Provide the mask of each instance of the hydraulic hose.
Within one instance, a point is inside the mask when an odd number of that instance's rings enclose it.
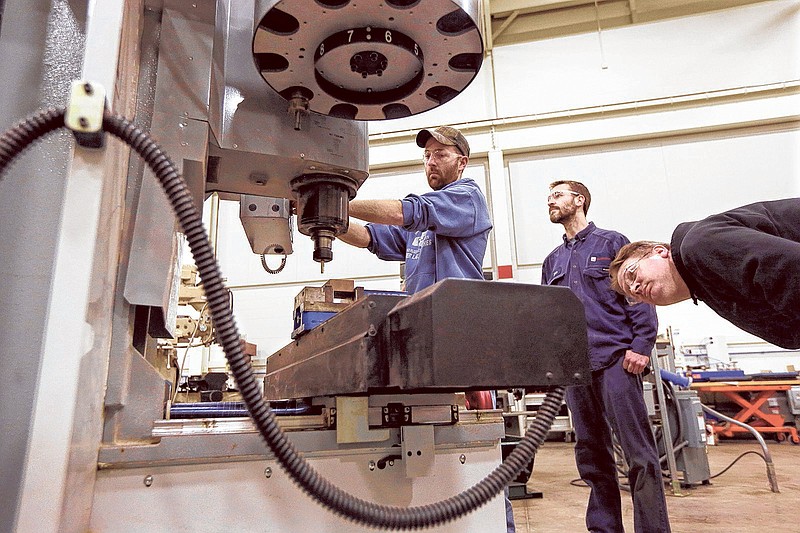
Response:
[[[352,496],[320,476],[297,451],[278,425],[274,413],[263,399],[250,362],[243,352],[239,333],[229,305],[229,296],[202,222],[201,214],[195,205],[185,182],[172,162],[155,141],[125,118],[106,113],[103,119],[103,129],[130,145],[145,161],[157,177],[173,208],[188,242],[201,278],[210,311],[217,333],[217,341],[222,346],[244,402],[262,437],[276,458],[294,482],[313,498],[333,512],[358,523],[384,529],[415,529],[429,527],[451,521],[480,507],[502,491],[530,462],[534,454],[545,439],[564,397],[564,387],[558,387],[548,394],[525,435],[505,461],[480,482],[457,495],[436,503],[408,508],[375,504]],[[0,178],[13,160],[38,138],[64,125],[64,108],[38,112],[18,123],[0,137]]]
[[[735,419],[727,416],[701,403],[702,409],[713,416],[739,426],[749,431],[758,441],[763,451],[762,457],[766,463],[767,475],[771,491],[778,494],[780,491],[778,486],[776,472],[772,458],[765,441],[760,433],[756,429],[749,425]]]

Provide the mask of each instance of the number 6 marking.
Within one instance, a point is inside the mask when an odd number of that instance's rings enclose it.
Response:
[[[387,43],[391,43],[392,41],[392,35],[390,30],[387,30],[385,33],[385,40]]]

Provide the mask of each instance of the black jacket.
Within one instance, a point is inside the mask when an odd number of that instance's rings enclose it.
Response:
[[[694,300],[700,299],[721,316],[740,328],[781,347],[793,349],[800,348],[800,198],[755,203],[712,216],[700,221],[680,224],[673,233],[671,242],[672,256],[679,273],[687,284]]]

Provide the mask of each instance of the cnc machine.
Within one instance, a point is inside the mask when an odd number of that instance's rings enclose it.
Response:
[[[254,254],[291,254],[291,221],[314,241],[313,260],[323,264],[334,259],[334,241],[348,226],[348,204],[368,175],[367,121],[405,117],[444,104],[464,89],[479,71],[483,54],[478,0],[128,0],[27,2],[7,0],[0,24],[8,105],[3,116],[8,125],[46,105],[66,106],[78,143],[62,128],[23,153],[0,179],[0,196],[38,206],[42,224],[32,223],[33,210],[1,208],[0,217],[3,247],[2,341],[4,373],[2,465],[0,531],[360,531],[437,523],[438,531],[505,531],[503,500],[484,480],[499,466],[504,425],[499,411],[465,411],[458,392],[513,387],[551,388],[585,382],[589,377],[583,309],[568,289],[447,279],[413,296],[374,295],[363,298],[272,356],[264,389],[266,400],[297,402],[264,404],[249,385],[245,396],[253,418],[170,419],[171,380],[157,339],[174,336],[183,234],[204,234],[199,227],[175,223],[175,202],[201,213],[204,198],[212,192],[240,201],[243,225]],[[364,501],[398,509],[400,514],[476,489],[489,503],[454,510],[445,522],[381,522],[353,515],[335,492],[319,496],[327,482]],[[234,321],[223,316],[225,287],[203,280],[226,353],[239,343]],[[161,146],[137,152],[159,163],[145,165],[134,151],[100,130],[125,130],[132,145],[151,134]],[[299,453],[314,471],[307,483],[288,473],[286,457]],[[274,415],[288,451],[264,445],[265,421]],[[11,339],[12,325],[29,324],[32,350]],[[248,363],[230,362],[237,377],[250,375]],[[94,118],[82,110],[99,102],[108,108]],[[210,255],[196,260],[202,274],[214,260]],[[161,173],[173,167],[176,171],[166,186]],[[108,112],[133,121],[109,120]]]

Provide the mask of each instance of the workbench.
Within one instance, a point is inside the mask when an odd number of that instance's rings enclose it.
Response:
[[[786,426],[784,416],[760,409],[766,402],[778,392],[787,391],[792,387],[800,385],[800,380],[777,380],[706,382],[692,383],[691,388],[701,393],[720,393],[742,408],[733,418],[738,421],[749,425],[761,433],[774,435],[780,442],[788,437],[793,443],[800,444],[800,438],[796,426]],[[720,421],[712,424],[714,433],[721,436],[730,437],[738,433],[747,433],[746,428]]]

